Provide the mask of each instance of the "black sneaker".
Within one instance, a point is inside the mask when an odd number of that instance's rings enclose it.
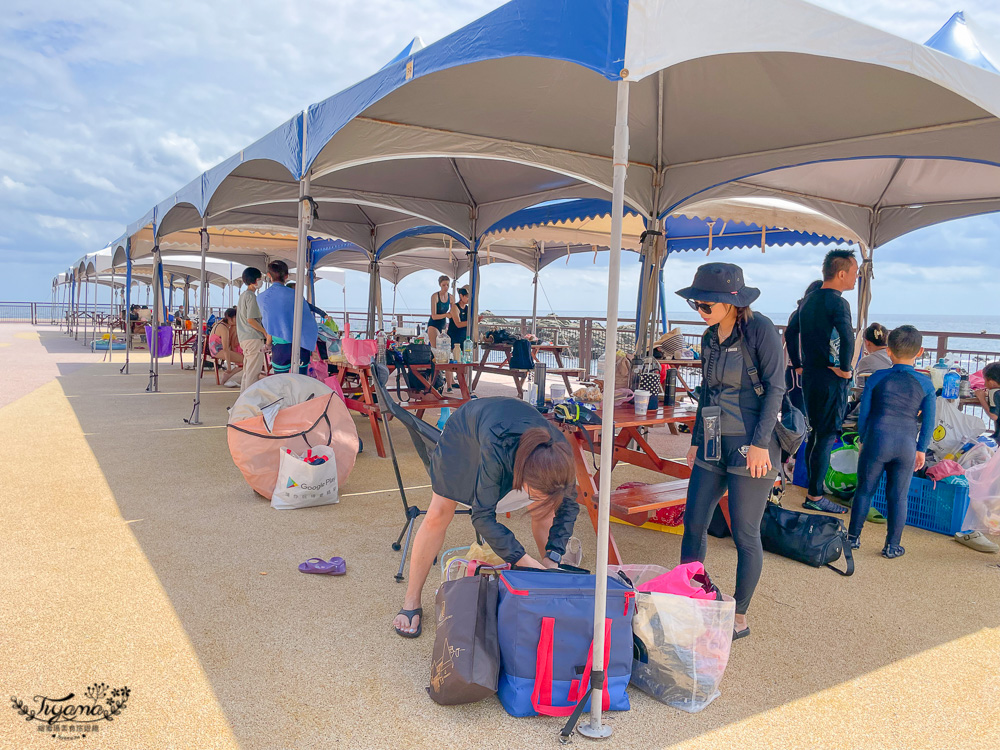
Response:
[[[856,550],[860,548],[860,537],[848,534],[847,538],[849,543],[852,550]]]

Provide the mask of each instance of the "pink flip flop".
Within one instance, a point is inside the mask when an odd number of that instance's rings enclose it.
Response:
[[[338,567],[335,563],[324,560],[320,558],[311,558],[298,566],[298,570],[303,573],[335,575],[343,574],[342,568],[338,573]]]

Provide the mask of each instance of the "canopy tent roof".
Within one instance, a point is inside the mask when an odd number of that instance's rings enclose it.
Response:
[[[292,228],[296,223],[297,180],[308,170],[319,216],[310,233],[353,241],[371,251],[409,224],[441,224],[471,239],[511,212],[549,198],[606,196],[609,186],[615,79],[632,81],[629,110],[631,151],[626,200],[645,217],[666,215],[691,202],[711,197],[784,196],[837,219],[872,247],[927,224],[1000,208],[1000,122],[1000,77],[955,58],[797,0],[769,0],[737,7],[723,0],[680,0],[668,4],[647,0],[515,0],[443,39],[387,66],[364,81],[308,109],[179,191],[130,228],[130,234],[150,224],[160,235],[200,226],[203,213],[213,225]]]
[[[927,41],[925,45],[993,73],[1000,73],[1000,44],[981,29],[962,10],[953,14],[949,20]]]
[[[810,245],[861,241],[850,230],[825,216],[785,200],[769,198],[756,200],[735,199],[705,202],[687,207],[683,212],[666,217],[664,226],[666,252],[739,248],[795,244]],[[610,201],[596,199],[577,199],[524,209],[495,224],[484,238],[484,243],[503,237],[506,241],[528,239],[540,243],[547,253],[551,244],[573,243],[606,249],[611,232]],[[646,222],[633,210],[626,213],[623,224],[623,248],[639,251]],[[797,224],[815,231],[794,231],[783,228],[788,224]],[[763,223],[751,223],[755,217]]]

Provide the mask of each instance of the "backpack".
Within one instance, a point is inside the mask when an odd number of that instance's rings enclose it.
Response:
[[[513,342],[512,347],[512,352],[509,365],[510,369],[530,370],[534,368],[535,364],[532,354],[530,342],[525,339],[518,339]]]
[[[419,368],[427,381],[433,384],[436,389],[440,389],[444,383],[444,375],[436,372],[433,352],[429,344],[410,344],[402,351],[402,371],[405,375],[407,386],[411,393],[427,393],[427,387],[415,373],[412,366],[417,365],[430,365],[429,371],[424,367]],[[399,397],[399,382],[397,378],[397,394]]]

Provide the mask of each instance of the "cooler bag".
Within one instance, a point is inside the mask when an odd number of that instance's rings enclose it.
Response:
[[[501,571],[498,616],[498,630],[501,660],[498,696],[503,707],[511,716],[570,716],[581,698],[587,695],[593,655],[592,650],[595,576],[554,571],[518,571]],[[619,580],[608,578],[604,665],[606,678],[603,694],[603,710],[629,710],[627,690],[632,670],[632,616],[635,592]],[[583,710],[589,710],[589,700]]]

